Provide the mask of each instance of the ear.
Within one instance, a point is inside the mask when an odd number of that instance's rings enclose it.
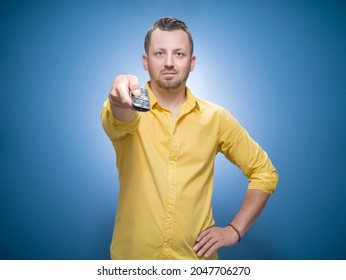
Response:
[[[142,60],[143,66],[146,71],[148,70],[148,58],[146,54],[143,54],[142,56]]]
[[[189,62],[191,62],[190,71],[191,73],[193,71],[196,63],[196,56],[192,55],[191,57],[191,61]]]

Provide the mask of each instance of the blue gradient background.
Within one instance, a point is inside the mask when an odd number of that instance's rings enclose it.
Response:
[[[113,149],[100,124],[100,112],[114,77],[121,73],[137,74],[143,84],[148,77],[141,64],[144,37],[147,30],[160,16],[172,15],[186,21],[194,37],[197,65],[189,80],[189,86],[196,95],[226,106],[270,155],[280,174],[279,185],[260,218],[238,245],[220,251],[220,259],[346,259],[345,231],[346,227],[346,186],[343,178],[345,171],[346,17],[345,1],[154,1],[32,1],[2,1],[0,8],[1,105],[0,174],[0,259],[108,259],[118,191],[115,157]],[[214,204],[214,214],[218,225],[226,225],[234,215],[242,202],[247,182],[241,173],[221,156],[217,156]]]

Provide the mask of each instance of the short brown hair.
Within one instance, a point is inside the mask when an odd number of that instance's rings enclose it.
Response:
[[[150,46],[151,35],[154,30],[158,28],[163,31],[183,30],[183,31],[187,33],[191,49],[191,56],[193,53],[193,41],[192,36],[188,29],[188,28],[184,22],[177,19],[173,17],[163,17],[156,21],[153,26],[149,29],[146,35],[144,43],[145,52],[148,54],[149,44]]]

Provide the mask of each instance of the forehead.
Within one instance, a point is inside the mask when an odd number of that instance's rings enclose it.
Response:
[[[188,35],[182,30],[164,31],[160,29],[155,29],[157,30],[154,30],[151,36],[150,44],[149,49],[151,48],[160,49],[186,49],[186,51],[189,47],[189,42]]]

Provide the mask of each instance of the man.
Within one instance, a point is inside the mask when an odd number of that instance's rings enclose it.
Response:
[[[102,112],[102,124],[115,149],[120,185],[116,218],[111,247],[111,259],[217,259],[217,250],[222,247],[233,245],[239,241],[260,214],[270,195],[275,189],[278,178],[276,171],[267,155],[230,114],[224,108],[195,97],[186,86],[189,74],[194,68],[196,59],[193,53],[193,41],[189,31],[183,22],[171,17],[167,17],[158,20],[148,32],[145,39],[145,53],[142,58],[144,67],[149,73],[150,80],[146,85],[149,95],[151,107],[149,112],[138,112],[133,109],[132,95],[139,95],[140,89],[138,77],[130,75],[121,75],[116,78]],[[238,166],[249,180],[249,185],[241,208],[228,226],[218,228],[214,222],[211,205],[214,159],[218,152],[222,153],[233,163]]]

